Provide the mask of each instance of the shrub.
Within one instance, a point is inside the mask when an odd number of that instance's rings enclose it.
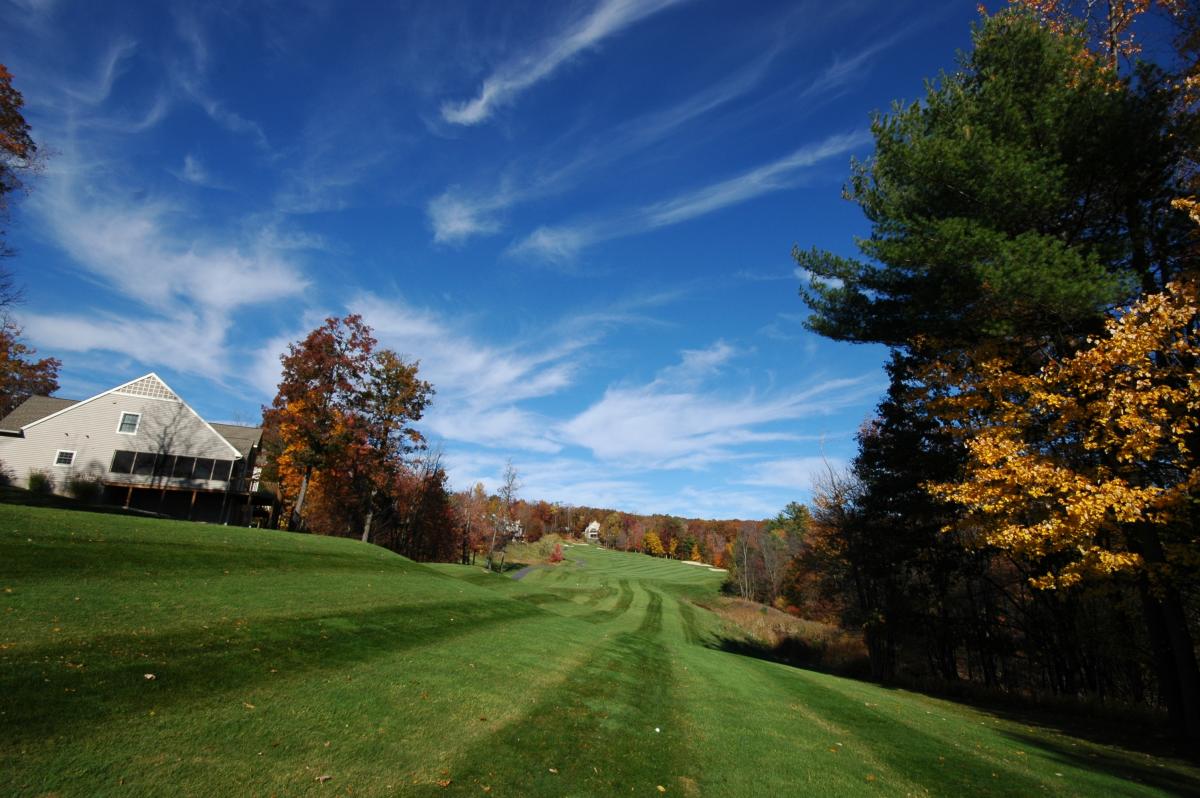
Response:
[[[13,474],[6,465],[0,462],[0,487],[10,487],[13,483]]]
[[[561,543],[557,543],[549,556],[549,563],[558,563],[562,562],[564,557],[562,549]]]
[[[43,495],[49,495],[54,493],[55,489],[55,483],[53,475],[43,470],[31,470],[29,475],[28,488],[31,492]]]
[[[74,498],[87,503],[98,503],[103,491],[103,486],[97,479],[88,477],[73,477],[68,480],[67,487],[68,493]]]

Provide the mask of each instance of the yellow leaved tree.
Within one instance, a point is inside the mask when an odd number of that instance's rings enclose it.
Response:
[[[1195,586],[1200,568],[1200,538],[1197,533],[1200,499],[1200,306],[1195,279],[1170,283],[1162,293],[1146,295],[1123,314],[1108,321],[1105,333],[1072,357],[1050,361],[1032,375],[999,356],[967,358],[954,364],[939,363],[929,376],[943,391],[938,412],[961,433],[968,457],[961,480],[928,485],[929,491],[962,509],[955,526],[964,540],[1005,552],[1036,575],[1029,580],[1036,589],[1066,589],[1091,580],[1116,579],[1133,583],[1141,602],[1158,677],[1159,694],[1179,734],[1200,742],[1200,674],[1185,596]]]
[[[961,427],[968,453],[967,472],[963,480],[928,486],[933,493],[964,508],[961,524],[969,525],[983,543],[1048,565],[1046,572],[1032,580],[1038,588],[1070,586],[1089,576],[1146,568],[1156,581],[1170,578],[1172,567],[1191,568],[1199,564],[1193,517],[1200,478],[1197,465],[1200,406],[1200,337],[1196,282],[1172,282],[1163,293],[1146,296],[1120,317],[1108,321],[1106,334],[1072,357],[1047,363],[1038,373],[1026,375],[997,355],[966,369],[939,364],[938,382],[953,387],[939,403],[942,413]]]

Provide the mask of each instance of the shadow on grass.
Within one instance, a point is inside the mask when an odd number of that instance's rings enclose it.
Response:
[[[653,636],[658,634],[662,631],[663,621],[663,598],[661,593],[647,588],[649,596],[649,602],[642,620],[636,633]]]
[[[530,700],[523,714],[492,733],[474,750],[466,752],[452,768],[451,794],[481,795],[481,788],[490,793],[516,795],[629,795],[637,784],[643,794],[656,794],[652,785],[675,785],[678,777],[699,769],[678,714],[680,704],[675,693],[675,676],[667,653],[638,633],[622,633],[601,644],[587,659],[567,670],[565,680]],[[418,794],[440,795],[445,793],[435,788]]]
[[[1023,746],[1040,750],[1059,762],[1181,795],[1200,795],[1200,782],[1165,766],[1159,760],[1144,761],[1144,757],[1175,757],[1182,760],[1198,761],[1197,755],[1175,742],[1164,731],[1165,723],[1156,723],[1135,712],[1125,719],[1086,717],[1082,706],[1076,707],[1074,713],[1028,704],[1029,699],[988,695],[963,682],[961,691],[937,690],[901,684],[878,685],[888,690],[903,690],[971,707],[1027,728],[1028,732],[1000,729],[996,731]],[[878,684],[869,678],[865,662],[849,667],[825,661],[822,647],[792,636],[773,646],[757,641],[732,638],[716,638],[707,644],[709,648],[802,669]],[[1085,743],[1080,747],[1066,738],[1074,738]],[[1061,740],[1046,733],[1062,735]]]
[[[677,602],[683,626],[685,638],[688,643],[694,644],[698,644],[702,643],[705,636],[701,633],[695,607],[692,603],[685,598],[678,598]]]
[[[901,681],[880,685],[886,689],[906,691],[971,707],[1028,728],[1049,731],[1099,745],[1116,747],[1153,757],[1174,757],[1200,765],[1200,753],[1175,740],[1170,734],[1166,714],[1146,707],[1114,706],[1061,697],[1038,698],[1033,696],[989,690],[974,682],[940,683]],[[1195,783],[1188,794],[1200,795],[1200,783]],[[1022,734],[1011,734],[1014,739],[1025,739]]]
[[[32,579],[60,579],[66,571],[103,574],[107,578],[119,578],[126,575],[142,578],[147,570],[164,579],[175,573],[223,573],[229,569],[232,554],[240,557],[237,570],[247,572],[258,570],[288,571],[292,570],[317,571],[342,570],[359,572],[373,564],[383,567],[411,567],[411,562],[387,554],[372,562],[359,548],[339,551],[292,548],[287,546],[249,545],[246,535],[282,534],[229,528],[230,541],[210,536],[203,538],[171,536],[169,529],[159,538],[121,536],[109,546],[105,529],[72,537],[61,535],[39,537],[34,546],[0,543],[0,549],[9,575]],[[268,542],[265,538],[255,544]]]
[[[611,621],[629,611],[634,599],[634,592],[628,579],[619,579],[620,594],[615,604],[612,608],[604,610],[597,610],[578,616],[582,620],[590,622],[600,622]]]
[[[502,563],[497,562],[493,563],[493,572],[498,573],[507,573],[520,570],[524,568],[531,567],[532,563],[523,562],[514,560],[512,561],[506,561]]]
[[[0,709],[13,738],[43,739],[66,733],[79,734],[79,726],[181,705],[197,704],[228,693],[242,694],[265,683],[315,670],[333,670],[445,641],[483,628],[496,629],[540,612],[534,605],[508,601],[483,604],[475,601],[438,603],[348,611],[194,625],[165,634],[143,633],[114,634],[0,652]]]
[[[718,636],[709,640],[706,644],[708,648],[824,673],[867,681],[869,674],[868,662],[858,660],[844,661],[833,657],[827,646],[817,641],[811,641],[793,636],[786,637],[774,644],[748,638]]]
[[[89,512],[94,513],[153,518],[169,518],[161,514],[114,505],[95,504],[56,494],[44,494],[12,486],[0,486],[0,504]]]
[[[1090,746],[1081,747],[1061,739],[1048,738],[1031,733],[1005,732],[1005,736],[1031,749],[1039,749],[1061,764],[1091,771],[1099,771],[1129,782],[1148,786],[1175,795],[1200,796],[1200,781],[1151,761],[1145,761],[1141,754],[1148,753],[1155,757],[1168,755],[1162,749],[1155,752],[1115,752]],[[1072,736],[1089,739],[1087,735],[1075,730],[1066,732]],[[1125,744],[1126,749],[1133,747]]]

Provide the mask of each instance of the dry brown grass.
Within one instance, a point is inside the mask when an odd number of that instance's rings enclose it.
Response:
[[[704,604],[725,621],[730,638],[742,637],[765,656],[798,665],[845,674],[860,675],[867,670],[867,651],[861,635],[831,624],[797,617],[769,606],[742,599],[721,596]]]

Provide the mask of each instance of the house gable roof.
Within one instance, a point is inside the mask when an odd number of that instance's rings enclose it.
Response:
[[[67,412],[76,407],[88,404],[110,394],[122,394],[163,401],[179,403],[224,443],[228,446],[235,459],[243,457],[244,453],[198,414],[193,408],[181,399],[153,372],[81,401],[55,400],[50,397],[34,397],[36,398],[69,403],[55,411],[14,428],[14,432],[24,430]],[[5,420],[12,418],[12,413]]]
[[[220,435],[241,452],[243,456],[248,456],[252,449],[260,443],[262,436],[262,428],[212,422],[210,426]]]
[[[16,434],[20,432],[21,428],[33,422],[49,416],[78,403],[79,400],[42,396],[31,396],[2,419],[0,419],[0,432]]]

